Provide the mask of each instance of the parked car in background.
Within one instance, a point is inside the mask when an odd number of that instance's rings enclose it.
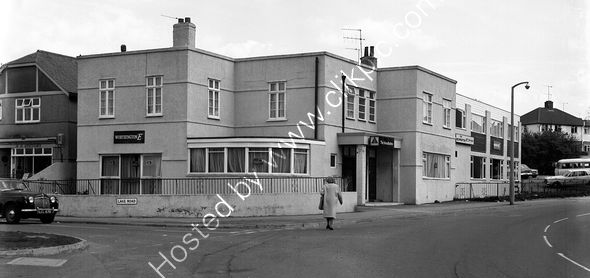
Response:
[[[533,169],[529,167],[525,164],[521,164],[521,179],[528,179],[529,177],[536,178],[538,175],[538,171],[537,169]]]
[[[29,191],[25,183],[17,180],[0,180],[0,217],[6,218],[7,223],[12,224],[19,223],[21,219],[34,218],[39,218],[42,223],[52,223],[56,214],[59,210],[59,206],[57,198],[55,196],[51,196],[41,193],[36,193]]]
[[[551,186],[557,187],[561,186],[578,185],[590,184],[590,171],[581,169],[583,170],[572,170],[568,172],[563,175],[555,176],[549,176],[544,179],[546,185]]]

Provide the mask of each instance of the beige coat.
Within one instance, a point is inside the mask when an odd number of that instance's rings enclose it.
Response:
[[[334,218],[336,217],[336,210],[338,203],[342,204],[342,196],[339,187],[339,185],[335,184],[324,184],[322,188],[321,193],[324,197],[323,216],[327,218],[329,217]]]

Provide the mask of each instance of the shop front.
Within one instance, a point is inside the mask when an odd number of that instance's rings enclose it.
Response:
[[[400,201],[400,157],[401,139],[385,135],[360,132],[362,133],[342,133],[338,134],[338,143],[342,152],[343,162],[342,169],[342,176],[349,190],[357,190],[357,204],[360,205],[380,203],[399,203]]]

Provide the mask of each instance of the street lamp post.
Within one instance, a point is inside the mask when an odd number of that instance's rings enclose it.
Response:
[[[520,85],[525,84],[525,88],[528,90],[530,87],[528,82],[521,82],[511,87],[511,125],[510,132],[511,136],[510,149],[510,185],[509,189],[510,199],[510,205],[514,204],[515,197],[514,182],[514,178],[515,174],[514,169],[514,142],[517,135],[514,131],[515,130],[514,125],[514,88]]]

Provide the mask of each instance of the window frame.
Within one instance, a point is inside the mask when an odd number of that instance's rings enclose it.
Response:
[[[450,180],[451,178],[451,172],[450,174],[451,166],[451,162],[450,155],[446,154],[431,152],[423,151],[422,154],[422,177],[425,179],[429,179]],[[439,167],[444,167],[443,168],[442,172],[443,176],[443,177],[430,176],[426,175],[428,174],[427,168],[428,164],[428,159],[429,155],[434,156],[439,156],[443,157],[443,162],[445,164]]]
[[[374,91],[369,91],[369,107],[368,105],[369,113],[369,117],[368,121],[371,123],[376,123],[376,92]],[[372,109],[372,113],[371,111]]]
[[[434,97],[432,93],[424,92],[423,93],[422,101],[423,103],[423,113],[422,122],[425,124],[432,125],[433,100]]]
[[[351,86],[346,86],[346,92],[345,96],[346,100],[346,107],[345,109],[346,119],[352,120],[356,120],[356,107],[357,107],[356,103],[357,103],[356,99],[357,89]]]
[[[150,76],[146,77],[146,116],[149,117],[159,116],[163,116],[163,76],[159,75],[160,76]],[[159,106],[161,111],[157,112],[157,89],[160,89],[160,98],[159,96],[160,104]],[[152,104],[150,108],[149,101],[152,98]],[[149,85],[150,79],[153,80],[153,84]],[[159,85],[157,84],[156,80],[159,80]],[[152,97],[150,97],[150,92],[152,92]],[[151,107],[152,113],[149,112]]]
[[[485,116],[477,115],[479,114],[472,113],[471,122],[471,131],[476,133],[485,134],[487,133],[487,121]],[[481,124],[481,131],[477,130],[474,130],[474,119],[480,117],[481,117],[482,121]]]
[[[27,98],[15,98],[15,124],[22,124],[39,123],[41,120],[41,97],[31,97]],[[30,119],[26,120],[27,111],[29,111]],[[35,111],[37,109],[37,119],[34,119]],[[21,120],[17,120],[20,113],[21,115]],[[35,104],[35,100],[37,100],[37,104]],[[28,100],[28,104],[24,103]],[[19,105],[19,101],[22,103]]]
[[[451,129],[451,118],[452,104],[452,100],[446,99],[443,98],[443,128],[450,129]]]
[[[208,88],[207,100],[207,110],[208,118],[213,119],[220,119],[220,80],[211,78],[208,78],[207,84]]]
[[[268,114],[268,121],[282,121],[287,120],[287,104],[286,92],[287,88],[286,85],[287,81],[273,81],[268,83],[268,109],[269,107]],[[280,115],[281,99],[280,101],[282,95],[283,111],[283,116]],[[275,96],[275,101],[274,108],[272,101],[273,96]],[[274,118],[272,115],[273,111],[276,112]],[[281,84],[284,87],[281,91]],[[273,91],[273,85],[275,85],[275,89]]]
[[[114,118],[115,116],[116,91],[116,79],[100,79],[99,82],[99,103],[98,101],[99,118]],[[105,94],[105,114],[102,114],[102,98],[104,92]],[[109,96],[112,96],[112,112],[113,113],[109,114]],[[102,83],[104,81],[107,86],[103,88]],[[113,87],[109,86],[109,81],[112,81],[112,86]]]
[[[357,119],[360,121],[367,121],[367,115],[366,111],[367,107],[367,98],[365,95],[366,90],[359,88],[358,89],[358,107],[357,111],[358,115]]]

